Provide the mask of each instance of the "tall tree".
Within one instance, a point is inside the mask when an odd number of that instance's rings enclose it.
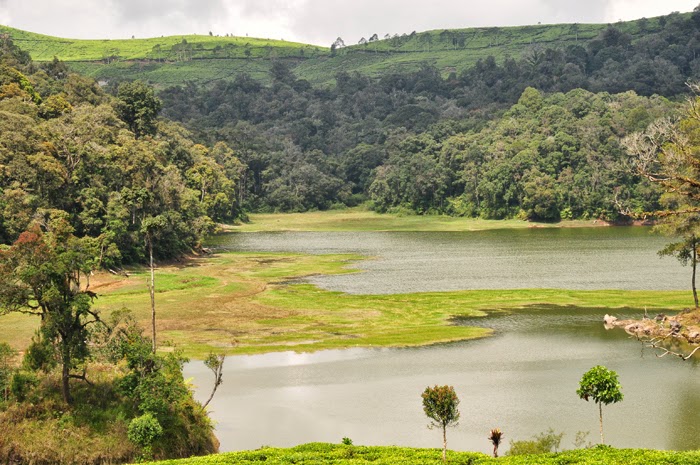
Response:
[[[15,312],[37,315],[41,317],[40,332],[41,342],[55,349],[61,366],[63,399],[67,404],[72,401],[69,381],[71,377],[80,377],[71,373],[88,355],[89,325],[99,321],[98,314],[90,308],[95,294],[89,290],[89,276],[94,264],[94,250],[90,239],[75,237],[65,215],[53,214],[45,224],[35,223],[30,230],[23,232],[10,248],[0,252],[0,314]]]
[[[150,296],[152,324],[152,351],[155,355],[157,347],[156,336],[156,318],[155,295],[155,274],[154,251],[154,244],[162,232],[167,226],[167,220],[161,215],[146,218],[142,223],[142,230],[145,239],[145,243],[149,256],[149,261],[150,279],[148,283],[149,292]]]
[[[116,108],[118,115],[128,126],[138,139],[145,135],[153,135],[156,131],[156,119],[162,107],[162,103],[160,99],[156,97],[153,89],[141,81],[125,82],[119,86],[117,94],[118,101]]]
[[[661,186],[665,193],[662,198],[663,210],[648,212],[633,212],[628,209],[627,213],[636,216],[650,216],[660,220],[659,230],[678,239],[660,252],[664,255],[675,255],[683,265],[690,263],[692,267],[692,286],[695,308],[699,307],[695,281],[698,249],[700,234],[700,161],[698,157],[700,150],[700,96],[700,86],[695,84],[690,86],[697,96],[688,100],[685,109],[685,117],[679,121],[674,122],[667,118],[654,122],[643,132],[633,134],[623,140],[623,144],[631,156],[632,165],[638,174]]]

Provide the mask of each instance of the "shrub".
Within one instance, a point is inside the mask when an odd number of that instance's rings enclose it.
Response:
[[[149,448],[155,439],[163,434],[163,429],[157,419],[150,413],[145,414],[135,418],[129,423],[127,435],[130,441],[142,448]]]
[[[12,377],[10,384],[10,391],[15,399],[19,402],[24,402],[31,392],[38,384],[38,380],[35,374],[27,372],[16,372]]]
[[[532,440],[510,441],[510,449],[505,455],[520,455],[541,454],[553,452],[557,452],[563,436],[563,433],[555,434],[554,430],[550,428],[547,432],[539,433],[538,435],[534,436]]]

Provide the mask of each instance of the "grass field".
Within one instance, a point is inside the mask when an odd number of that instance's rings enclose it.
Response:
[[[678,310],[688,305],[688,291],[577,291],[540,289],[459,291],[387,295],[352,295],[323,290],[309,284],[294,282],[295,278],[322,273],[348,273],[354,271],[347,266],[361,257],[349,255],[310,255],[267,253],[225,253],[208,257],[189,259],[179,264],[159,267],[156,274],[156,298],[159,344],[166,347],[178,346],[190,357],[201,358],[212,350],[235,354],[248,354],[290,350],[303,351],[357,347],[396,347],[425,345],[487,336],[490,330],[454,325],[450,321],[457,316],[480,316],[492,310],[516,311],[524,308],[562,306],[569,308],[631,309]],[[104,274],[93,277],[91,289],[99,295],[95,306],[105,315],[124,307],[130,308],[145,328],[150,322],[150,303],[146,283],[147,269],[134,270],[128,278]],[[38,323],[36,318],[14,314],[1,317],[0,342],[7,342],[19,349],[26,347]]]
[[[416,70],[425,64],[436,66],[445,76],[452,72],[461,72],[480,60],[493,55],[500,62],[507,57],[518,58],[537,48],[550,47],[561,48],[574,44],[584,45],[606,28],[607,24],[558,24],[545,25],[437,30],[398,35],[362,45],[357,43],[358,38],[346,38],[347,47],[341,48],[332,57],[329,45],[321,46],[269,39],[199,35],[186,35],[155,38],[141,38],[110,40],[85,40],[58,38],[15,29],[0,25],[0,34],[9,34],[18,45],[29,52],[36,62],[49,61],[55,56],[66,62],[77,71],[101,80],[119,79],[144,79],[160,87],[192,81],[205,84],[218,79],[231,79],[242,72],[267,83],[272,62],[278,58],[292,65],[297,76],[317,84],[332,83],[337,72],[341,70],[375,76],[395,70],[407,71]],[[635,38],[642,32],[640,21],[616,22],[617,27]],[[645,31],[653,32],[661,27],[657,17],[645,22]]]
[[[556,223],[543,223],[529,222],[515,219],[503,220],[489,220],[455,217],[443,215],[417,215],[381,214],[360,208],[299,213],[250,214],[249,222],[232,226],[226,226],[227,231],[255,232],[292,231],[475,231],[497,229],[546,228],[571,227],[594,227],[606,225],[602,221],[590,220],[563,221]]]
[[[391,447],[367,447],[311,443],[288,449],[264,448],[257,450],[226,453],[180,460],[152,462],[159,465],[238,465],[264,462],[270,465],[294,464],[301,465],[321,464],[332,465],[361,465],[365,464],[382,465],[442,465],[441,450]],[[635,449],[604,448],[584,449],[548,454],[500,457],[496,459],[480,453],[448,451],[448,463],[455,465],[557,465],[568,464],[591,465],[700,465],[700,451],[677,452]]]

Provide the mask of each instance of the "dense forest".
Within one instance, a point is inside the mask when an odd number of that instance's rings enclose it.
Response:
[[[63,63],[56,61],[37,66],[5,36],[0,44],[0,243],[12,243],[32,222],[65,215],[77,235],[92,237],[100,251],[100,267],[116,267],[122,263],[143,261],[145,237],[152,239],[155,255],[161,257],[174,257],[198,247],[204,235],[212,231],[216,222],[235,220],[241,214],[236,188],[243,166],[224,143],[216,144],[210,148],[194,143],[187,130],[175,123],[156,119],[161,103],[151,88],[139,82],[123,83],[114,96],[106,95],[94,81],[69,72]]]
[[[520,216],[531,219],[588,218],[619,219],[617,201],[620,195],[640,209],[653,209],[659,193],[624,169],[626,156],[618,142],[630,132],[642,130],[652,119],[673,114],[676,103],[690,93],[685,83],[700,76],[700,10],[690,15],[672,14],[658,19],[662,27],[634,40],[612,24],[588,44],[549,49],[534,47],[523,59],[482,59],[464,73],[445,76],[428,64],[417,72],[389,73],[375,79],[355,73],[338,72],[335,87],[313,87],[280,61],[271,68],[272,85],[267,86],[244,75],[206,87],[190,84],[162,90],[165,117],[184,123],[203,143],[226,142],[246,166],[241,182],[240,199],[245,208],[256,211],[300,211],[355,204],[368,200],[378,210],[404,209],[419,213],[430,212],[496,218]],[[532,205],[544,200],[545,205],[534,211]]]

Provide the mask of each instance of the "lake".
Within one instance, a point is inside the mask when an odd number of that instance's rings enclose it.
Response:
[[[512,439],[527,439],[550,428],[565,434],[561,447],[572,448],[576,431],[590,431],[588,440],[598,442],[597,405],[579,399],[575,393],[581,374],[598,363],[618,372],[625,396],[624,402],[604,408],[606,441],[617,447],[691,449],[700,447],[700,363],[661,357],[621,331],[605,331],[599,311],[551,308],[465,321],[461,323],[494,328],[495,336],[479,340],[411,349],[356,349],[299,354],[293,352],[230,357],[225,362],[224,383],[210,405],[223,451],[255,448],[265,445],[285,447],[312,441],[337,442],[347,436],[357,444],[440,447],[440,432],[427,429],[420,396],[427,385],[453,384],[460,399],[461,424],[447,433],[449,448],[489,452],[488,431],[498,426],[505,432],[504,452]],[[593,229],[492,231],[464,233],[277,233],[233,234],[218,238],[218,245],[240,250],[322,253],[362,253],[375,258],[355,265],[364,272],[341,276],[311,278],[320,287],[358,293],[383,293],[488,288],[685,289],[690,273],[673,259],[659,259],[655,253],[667,240],[650,234],[643,228],[597,228]],[[195,379],[198,399],[207,398],[213,377],[200,361],[187,364],[185,374]]]
[[[231,250],[314,253],[358,253],[375,259],[358,262],[355,266],[364,273],[349,275],[312,277],[309,281],[327,289],[359,294],[375,294],[482,289],[556,288],[567,289],[643,289],[666,290],[685,289],[690,287],[690,271],[671,257],[660,258],[656,253],[668,242],[668,238],[651,234],[649,228],[617,227],[501,230],[466,232],[331,232],[234,233],[216,237],[211,245]]]

